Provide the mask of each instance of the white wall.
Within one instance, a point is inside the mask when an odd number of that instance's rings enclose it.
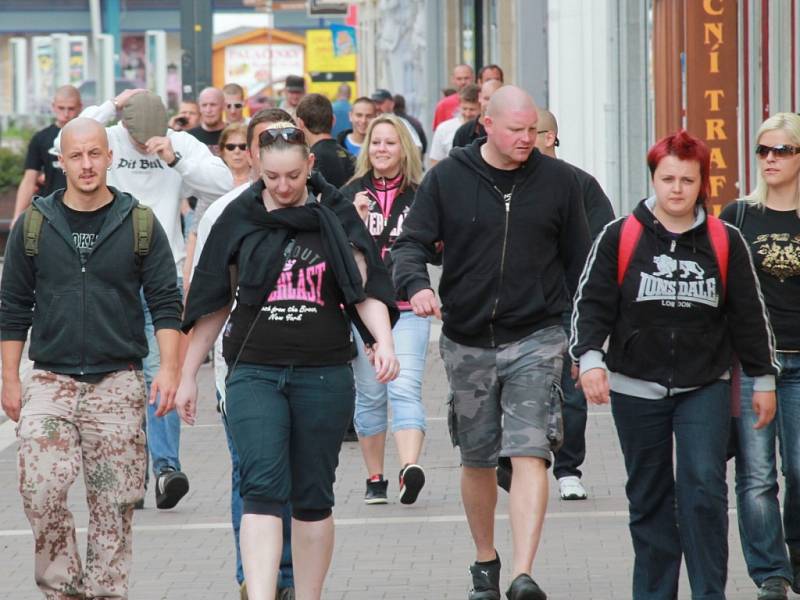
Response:
[[[548,2],[549,108],[558,119],[560,146],[557,150],[558,156],[594,175],[612,201],[615,211],[619,212],[618,150],[620,134],[615,113],[618,109],[616,89],[612,89],[615,79],[611,57],[615,54],[614,39],[610,32],[617,26],[609,22],[609,0],[560,0]]]

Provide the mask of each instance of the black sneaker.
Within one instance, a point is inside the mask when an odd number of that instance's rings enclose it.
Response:
[[[414,464],[408,464],[400,471],[399,478],[399,499],[402,504],[411,505],[417,500],[419,494],[425,483],[425,473],[421,466]]]
[[[500,583],[500,577],[501,563],[498,553],[496,562],[489,564],[484,564],[474,563],[469,567],[469,571],[472,578],[472,587],[469,592],[468,596],[468,600],[501,600]]]
[[[366,491],[364,499],[365,504],[371,505],[374,504],[388,504],[387,495],[388,481],[381,476],[380,480],[374,481],[367,479],[366,486]]]
[[[511,459],[507,457],[500,457],[498,460],[498,465],[496,469],[497,481],[498,486],[510,493],[512,474],[512,468]]]
[[[156,505],[158,509],[170,509],[176,506],[177,504],[189,490],[189,482],[187,477],[183,472],[175,470],[174,468],[169,467],[162,470],[157,477],[155,489],[156,501]]]
[[[788,596],[787,591],[788,583],[783,577],[768,577],[761,585],[758,591],[757,600],[787,600]]]
[[[793,576],[793,581],[791,588],[794,592],[800,594],[800,548],[794,549],[789,548],[789,552]]]
[[[513,580],[506,593],[508,600],[546,600],[547,596],[529,575],[524,573],[519,575]]]

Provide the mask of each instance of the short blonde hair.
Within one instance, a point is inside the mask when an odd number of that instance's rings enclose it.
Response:
[[[784,112],[775,114],[764,121],[758,131],[756,136],[757,144],[763,134],[770,131],[784,131],[789,137],[793,145],[800,147],[800,116],[793,113]],[[760,168],[756,172],[756,186],[752,192],[744,198],[750,204],[765,209],[769,190],[767,184],[764,180]],[[795,200],[795,207],[800,217],[800,182],[799,180]]]
[[[363,177],[373,169],[369,157],[369,148],[375,127],[385,123],[393,126],[398,135],[401,148],[401,161],[400,170],[403,176],[403,180],[401,184],[401,191],[410,185],[417,186],[422,178],[422,163],[419,149],[415,146],[411,136],[404,122],[394,115],[390,114],[383,114],[376,117],[370,122],[357,159],[355,172],[350,181],[354,181]]]

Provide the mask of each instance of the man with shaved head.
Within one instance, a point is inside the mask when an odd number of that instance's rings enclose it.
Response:
[[[166,108],[160,97],[144,89],[124,90],[115,98],[100,105],[87,107],[81,114],[103,124],[119,116],[119,123],[105,129],[112,154],[108,182],[117,189],[133,194],[141,203],[149,207],[165,231],[172,251],[174,275],[179,287],[183,288],[182,273],[186,252],[180,213],[181,198],[196,196],[199,200],[212,202],[234,187],[231,173],[220,158],[213,155],[205,145],[186,132],[178,132],[168,129]],[[179,455],[180,445],[180,419],[176,413],[158,414],[153,406],[149,406],[147,412],[147,441],[155,482],[156,508],[171,509],[188,493],[189,479],[182,471]],[[156,322],[145,309],[145,330],[150,351],[144,362],[145,382],[150,386],[159,364],[159,354],[155,330]],[[57,149],[61,140],[56,139],[54,143]]]
[[[144,433],[141,428],[147,400],[141,362],[148,352],[140,288],[154,319],[162,365],[152,384],[151,404],[160,392],[159,415],[171,411],[178,378],[179,327],[182,310],[168,238],[151,211],[130,195],[107,185],[106,177],[114,159],[104,127],[92,119],[78,118],[62,128],[59,161],[66,175],[66,188],[36,199],[14,226],[7,245],[0,294],[0,345],[2,349],[2,408],[11,420],[17,421],[19,488],[36,543],[35,582],[46,598],[127,598],[131,560],[132,516],[135,503],[143,497],[146,466]],[[76,541],[75,524],[67,503],[68,491],[83,467],[89,518],[86,559],[82,561]],[[25,383],[25,405],[19,374],[20,361],[29,329],[33,372]]]
[[[79,91],[74,86],[66,85],[56,90],[51,106],[55,120],[52,124],[36,133],[31,139],[25,160],[23,177],[17,190],[14,215],[15,220],[26,209],[35,193],[45,197],[57,189],[63,189],[66,183],[63,173],[59,167],[56,156],[50,153],[54,140],[61,129],[81,112],[81,99]]]
[[[582,500],[587,498],[587,492],[581,481],[582,473],[580,469],[586,455],[585,432],[587,417],[587,404],[582,390],[576,388],[571,376],[571,361],[565,352],[565,364],[562,374],[561,383],[564,396],[563,414],[564,430],[564,443],[555,456],[553,474],[559,485],[559,494],[562,500]],[[573,165],[570,165],[577,177],[592,239],[598,235],[606,224],[614,219],[614,213],[610,202],[600,185],[593,176]],[[558,123],[553,113],[545,109],[539,109],[536,144],[537,149],[547,156],[556,158],[556,149],[560,144],[558,136]],[[564,322],[565,330],[570,331],[571,307],[565,314]]]
[[[207,146],[215,156],[219,156],[219,140],[221,133],[225,126],[223,118],[223,113],[225,106],[225,95],[219,89],[212,87],[206,87],[198,97],[198,104],[200,112],[200,125],[188,130],[189,133]]]
[[[436,130],[439,124],[457,116],[459,112],[459,98],[457,93],[446,97],[440,100],[435,109],[433,125],[433,129]],[[475,80],[474,71],[471,66],[464,64],[460,64],[453,69],[452,78],[452,82],[456,92],[458,92],[468,85],[473,84]]]
[[[577,180],[569,165],[541,154],[534,146],[537,133],[537,109],[529,94],[515,86],[504,86],[491,95],[484,121],[487,137],[463,148],[456,148],[428,172],[417,191],[415,201],[392,251],[395,283],[401,299],[408,299],[416,315],[444,318],[440,349],[450,385],[449,420],[453,444],[460,447],[462,470],[461,487],[463,502],[476,550],[476,561],[470,568],[472,583],[471,600],[500,600],[500,559],[494,548],[494,514],[497,497],[496,472],[499,457],[510,460],[513,468],[509,507],[514,552],[507,594],[508,600],[540,600],[547,597],[530,576],[541,534],[548,496],[547,470],[562,440],[560,379],[566,339],[561,323],[562,313],[567,309],[588,252],[590,239]],[[441,307],[431,286],[426,263],[442,245]]]

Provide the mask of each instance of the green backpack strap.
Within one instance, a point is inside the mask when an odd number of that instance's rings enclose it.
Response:
[[[134,233],[134,250],[136,255],[141,256],[146,256],[149,252],[154,220],[154,215],[152,210],[148,207],[139,204],[134,207],[132,216]]]
[[[43,222],[43,215],[39,209],[32,205],[24,213],[24,247],[26,256],[34,256],[38,255],[39,243],[39,239]]]

